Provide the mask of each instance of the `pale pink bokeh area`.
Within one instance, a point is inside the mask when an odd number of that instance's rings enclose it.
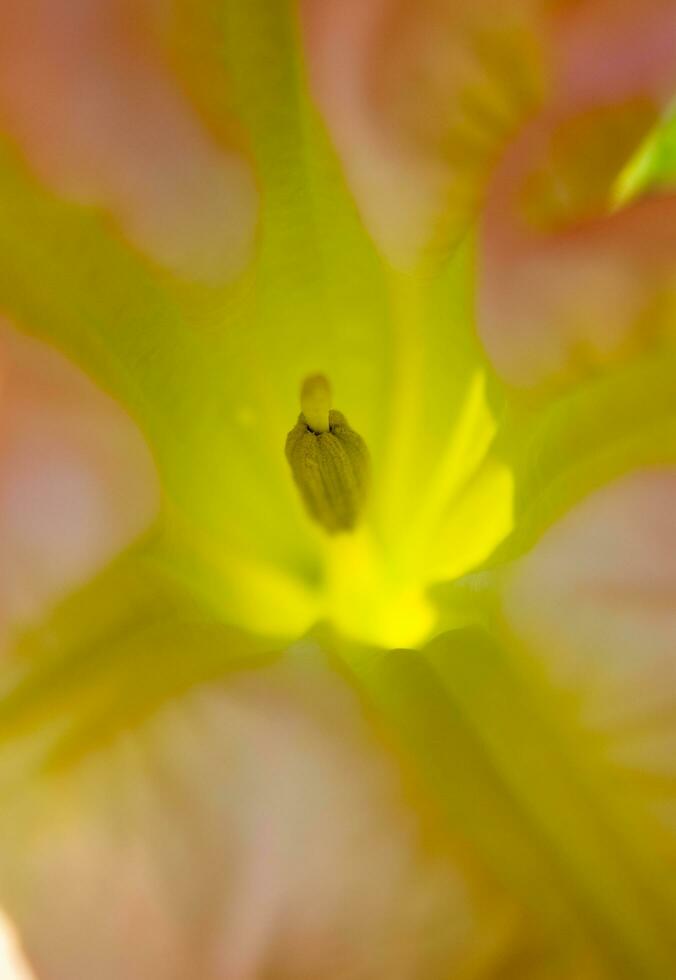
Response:
[[[40,619],[52,605],[83,583],[150,527],[159,510],[159,490],[152,456],[132,420],[65,357],[38,341],[22,336],[9,323],[0,323],[0,580],[0,650],[12,633]]]
[[[461,846],[442,845],[406,803],[407,793],[391,756],[373,737],[355,700],[320,664],[316,650],[301,671],[289,664],[197,691],[168,706],[141,727],[90,753],[81,764],[14,803],[0,818],[6,842],[0,867],[0,896],[11,908],[38,980],[195,980],[253,980],[269,976],[281,980],[378,980],[445,980],[451,971],[508,958],[510,946],[527,922]]]
[[[586,713],[590,722],[635,713],[658,713],[676,705],[676,660],[673,655],[676,631],[676,469],[642,470],[621,478],[587,498],[544,534],[531,553],[519,562],[504,597],[509,620],[534,648],[541,650],[562,672],[558,679],[585,684]]]
[[[475,214],[496,143],[510,131],[524,106],[531,103],[537,83],[537,68],[531,56],[528,15],[534,4],[529,0],[518,0],[508,5],[495,0],[447,2],[443,0],[372,0],[303,0],[300,4],[307,48],[310,82],[343,163],[367,228],[395,265],[410,266],[431,242],[444,249],[447,234],[455,244]],[[494,59],[493,55],[500,47],[508,56]]]
[[[657,334],[673,311],[676,286],[676,195],[661,193],[614,210],[611,185],[642,137],[640,124],[633,140],[621,131],[643,112],[647,124],[658,119],[676,96],[676,8],[670,0],[597,0],[591,3],[554,5],[543,37],[550,74],[549,93],[542,109],[506,148],[490,184],[483,216],[481,245],[482,279],[478,323],[490,355],[504,376],[517,385],[531,385],[584,370],[615,357],[633,353],[643,337]],[[559,214],[550,222],[535,223],[539,203],[531,185],[543,173],[546,194],[555,199]],[[569,158],[556,145],[569,132]],[[600,176],[604,179],[599,194],[589,196]]]
[[[369,96],[370,74],[376,57],[384,19],[390,11],[392,0],[374,0],[370,4],[358,0],[305,0],[301,7],[307,42],[311,80],[333,136],[340,150],[366,222],[382,245],[398,259],[405,261],[421,247],[439,202],[443,175],[438,166],[413,152],[412,159],[402,143],[388,139]],[[425,180],[410,180],[411,173],[423,169]]]
[[[503,612],[508,629],[544,664],[557,689],[567,693],[583,726],[603,739],[612,763],[637,779],[641,794],[649,794],[656,811],[676,831],[676,818],[672,790],[675,771],[676,722],[676,469],[655,467],[628,474],[590,496],[552,527],[510,573],[503,597]]]
[[[171,11],[167,0],[28,0],[0,5],[0,127],[17,143],[32,168],[48,186],[74,200],[105,208],[116,220],[132,243],[159,263],[188,278],[219,281],[240,270],[249,257],[256,222],[257,196],[250,168],[238,148],[221,146],[195,113],[158,41],[162,19]]]

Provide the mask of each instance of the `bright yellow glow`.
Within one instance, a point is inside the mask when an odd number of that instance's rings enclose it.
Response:
[[[427,637],[434,625],[435,615],[433,607],[427,602],[421,583],[410,577],[378,548],[370,531],[363,528],[352,534],[339,536],[331,540],[327,549],[327,578],[326,615],[343,634],[352,639],[389,647],[417,646]]]
[[[340,535],[326,544],[324,613],[346,637],[386,647],[417,647],[431,636],[437,620],[436,610],[426,595],[431,584],[461,576],[484,559],[511,530],[513,518],[513,478],[507,467],[487,457],[496,429],[486,398],[483,374],[478,372],[468,385],[464,406],[450,430],[443,454],[429,466],[429,478],[421,483],[419,497],[407,521],[396,536],[383,542],[376,530],[377,515],[371,514],[371,523],[350,535]],[[397,496],[397,485],[386,488],[391,498]]]

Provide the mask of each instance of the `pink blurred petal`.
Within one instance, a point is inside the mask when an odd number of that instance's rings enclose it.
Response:
[[[190,695],[80,765],[78,769],[13,796],[12,812],[3,812],[5,839],[0,884],[40,980],[72,980],[77,976],[111,980],[250,980],[267,975],[302,980],[345,978],[407,980],[441,980],[476,956],[501,958],[501,945],[515,937],[519,914],[462,849],[444,851],[408,807],[390,756],[373,741],[353,697],[317,665],[317,651],[311,651],[314,665],[296,671],[280,667]]]
[[[572,694],[583,724],[607,740],[615,762],[645,776],[660,776],[673,807],[676,732],[676,469],[657,469],[642,471],[623,478],[591,496],[546,533],[531,553],[519,562],[506,587],[504,610],[508,626],[544,664],[556,684]]]
[[[158,488],[153,464],[146,446],[129,418],[61,355],[37,341],[22,337],[7,325],[0,325],[0,365],[3,377],[0,394],[0,637],[11,626],[34,620],[49,605],[83,582],[148,527],[158,508]]]
[[[536,96],[537,68],[531,33],[531,9],[538,4],[525,0],[506,5],[495,0],[448,2],[441,0],[373,0],[303,0],[302,5],[312,83],[338,147],[367,226],[391,258],[399,263],[409,263],[438,236],[441,241],[465,231],[476,211],[484,180],[497,148]]]
[[[166,2],[153,0],[26,0],[22,3],[0,5],[0,117],[43,180],[74,200],[103,205],[114,213],[131,239],[159,261],[187,275],[206,279],[221,277],[238,269],[249,254],[256,218],[256,195],[250,170],[239,153],[220,147],[195,115],[156,40],[152,20],[170,11]]]
[[[578,106],[600,101],[615,102],[638,95],[655,98],[662,103],[673,98],[676,73],[673,56],[676,37],[676,22],[672,0],[594,0],[582,3],[565,2],[551,5],[557,12],[552,20],[553,58],[556,94],[567,104]]]
[[[491,182],[483,221],[480,329],[490,355],[503,375],[516,384],[531,385],[631,351],[642,333],[649,336],[659,330],[671,307],[676,286],[676,197],[664,196],[641,201],[611,214],[611,184],[641,137],[640,113],[647,124],[663,110],[676,92],[676,6],[661,0],[596,1],[584,4],[562,4],[549,25],[549,59],[552,74],[551,93],[543,110],[508,147]],[[559,200],[559,214],[548,221],[546,202],[529,201],[534,181],[544,177],[548,197]],[[561,154],[561,144],[567,137],[570,145],[567,157]],[[631,126],[637,132],[631,145]]]

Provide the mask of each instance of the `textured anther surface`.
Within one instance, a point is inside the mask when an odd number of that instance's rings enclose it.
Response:
[[[296,425],[287,436],[286,453],[296,483],[308,512],[329,533],[352,530],[356,526],[365,501],[368,489],[370,465],[368,450],[362,438],[351,429],[342,413],[332,409],[329,414],[329,431],[316,433],[310,428],[302,412]]]

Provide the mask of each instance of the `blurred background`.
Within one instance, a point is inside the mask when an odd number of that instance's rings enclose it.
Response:
[[[416,772],[373,713],[315,644],[299,641],[282,660],[178,696],[53,780],[22,781],[22,757],[7,758],[0,835],[0,979],[11,980],[615,980],[624,947],[603,959],[604,930],[568,908],[550,880],[545,911],[517,900],[474,844],[442,827]],[[382,0],[307,0],[298,7],[312,90],[336,145],[365,226],[395,268],[406,268],[425,247],[436,257],[473,227],[477,236],[478,332],[493,370],[523,407],[636,359],[647,344],[673,338],[676,214],[664,159],[676,85],[676,19],[672,2],[519,3]],[[245,268],[257,241],[261,188],[237,122],[197,111],[182,66],[191,53],[181,25],[191,6],[174,0],[7,0],[0,4],[0,129],[25,166],[57,199],[99,209],[111,229],[163,280],[209,288],[231,282]],[[667,467],[643,470],[594,496],[545,537],[506,585],[503,614],[505,632],[538,661],[537,679],[562,685],[570,714],[649,791],[663,861],[673,861],[673,705],[676,590],[674,472]],[[60,351],[29,335],[32,324],[0,319],[0,654],[11,682],[17,639],[148,533],[165,505],[153,457],[132,418]],[[480,799],[469,802],[499,842],[503,827]],[[661,371],[650,366],[631,390],[634,406]],[[582,411],[549,455],[587,429]],[[46,716],[26,754],[51,735],[56,720]]]

